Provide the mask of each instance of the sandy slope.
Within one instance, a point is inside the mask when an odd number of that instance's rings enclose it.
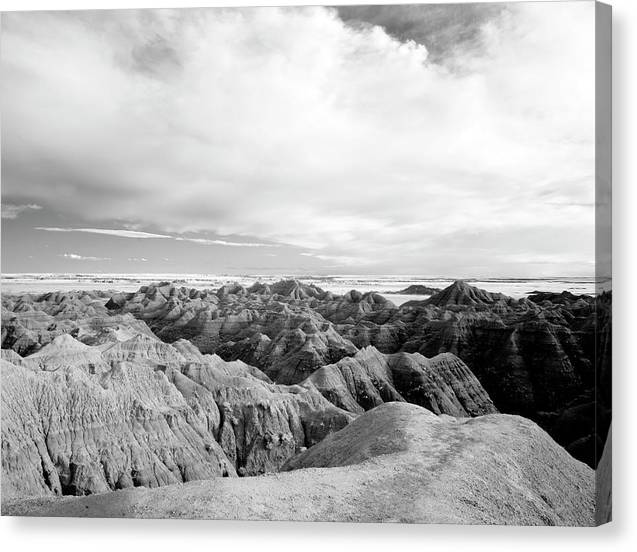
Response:
[[[290,461],[286,466],[294,471],[237,479],[220,478],[152,489],[134,489],[81,498],[34,499],[3,503],[3,514],[18,515],[231,519],[454,523],[588,525],[593,524],[594,472],[584,464],[574,459],[533,422],[516,416],[495,414],[471,419],[438,417],[421,407],[403,403],[387,403],[367,412],[345,428]]]

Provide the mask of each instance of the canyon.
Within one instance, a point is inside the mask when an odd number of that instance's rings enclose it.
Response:
[[[369,462],[385,465],[390,457],[401,456],[400,465],[421,477],[432,477],[433,463],[423,467],[413,451],[435,441],[427,428],[445,427],[461,445],[459,451],[487,446],[489,430],[496,441],[515,434],[515,450],[493,460],[504,471],[489,467],[495,485],[505,484],[507,454],[526,455],[545,470],[568,469],[573,486],[563,496],[581,493],[576,502],[587,507],[576,515],[589,521],[588,486],[600,458],[610,422],[611,294],[594,297],[538,292],[520,300],[488,292],[459,281],[421,301],[410,301],[398,307],[381,293],[353,291],[340,295],[291,279],[271,284],[227,285],[215,290],[198,290],[166,282],[141,286],[137,292],[82,291],[2,296],[2,511],[19,512],[26,506],[67,509],[67,495],[126,496],[136,501],[152,496],[134,488],[165,489],[193,486],[205,494],[208,485],[228,485],[240,495],[246,480],[267,487],[274,477],[293,485],[317,470],[367,472]],[[509,518],[487,509],[494,522],[569,524],[569,518],[547,514],[541,519],[534,501]],[[364,428],[381,424],[384,415],[393,433],[382,442]],[[405,438],[414,418],[424,422],[423,434]],[[452,497],[447,520],[456,520],[459,496]],[[431,520],[431,508],[419,506],[420,520]],[[468,467],[466,453],[458,451],[468,474],[482,467]],[[539,454],[525,438],[539,440],[544,455]],[[367,506],[362,519],[376,519]],[[481,428],[470,440],[468,428]],[[447,483],[456,493],[458,480]],[[314,520],[315,509],[302,515]]]

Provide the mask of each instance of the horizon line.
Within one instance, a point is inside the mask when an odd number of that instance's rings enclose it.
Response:
[[[161,275],[168,276],[249,277],[263,277],[288,276],[300,278],[329,278],[352,277],[371,277],[416,278],[426,280],[537,280],[564,279],[609,279],[613,276],[581,275],[532,276],[523,277],[519,276],[471,276],[461,277],[446,275],[433,275],[403,274],[381,273],[317,274],[308,273],[298,274],[283,271],[271,273],[237,273],[233,274],[227,273],[197,272],[114,272],[110,273],[102,272],[18,272],[0,273],[0,278],[38,276],[84,276],[89,277],[96,276],[100,277],[147,276]]]

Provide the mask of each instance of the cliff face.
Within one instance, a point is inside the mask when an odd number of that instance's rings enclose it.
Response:
[[[154,487],[179,482],[223,476],[248,475],[277,470],[286,459],[300,449],[314,444],[330,432],[342,428],[353,416],[337,408],[312,389],[274,385],[259,371],[240,362],[227,363],[219,358],[193,351],[181,341],[176,348],[143,335],[98,347],[87,346],[64,334],[31,356],[18,360],[15,353],[2,362],[2,437],[3,495],[89,494],[134,486]]]
[[[302,448],[309,447],[320,441],[329,433],[342,428],[353,419],[352,415],[332,405],[315,390],[293,386],[274,385],[262,373],[258,378],[253,375],[255,369],[240,362],[225,362],[216,356],[204,363],[187,363],[176,369],[166,369],[166,375],[189,400],[210,396],[219,409],[220,419],[215,435],[226,454],[241,475],[253,475],[277,470],[284,461]]]
[[[187,417],[187,406],[183,398],[162,375],[145,366],[135,366],[125,363],[115,365],[108,371],[93,375],[75,368],[51,372],[32,370],[3,362],[2,431],[3,494],[90,494],[134,486],[152,487],[196,479],[235,474],[234,469],[217,443]]]
[[[360,412],[376,407],[384,402],[405,401],[422,406],[437,414],[448,414],[454,416],[475,416],[498,412],[491,400],[477,379],[460,359],[446,352],[430,359],[418,354],[398,353],[390,355],[382,354],[372,346],[359,351],[354,357],[344,358],[335,364],[324,366],[312,374],[306,381],[314,386],[334,404],[352,412]]]

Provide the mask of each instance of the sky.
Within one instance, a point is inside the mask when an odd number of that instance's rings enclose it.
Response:
[[[595,255],[594,14],[594,2],[502,3],[498,4],[33,12],[2,13],[1,59],[2,161],[2,272],[289,274],[410,274],[424,276],[503,277],[593,276]]]

